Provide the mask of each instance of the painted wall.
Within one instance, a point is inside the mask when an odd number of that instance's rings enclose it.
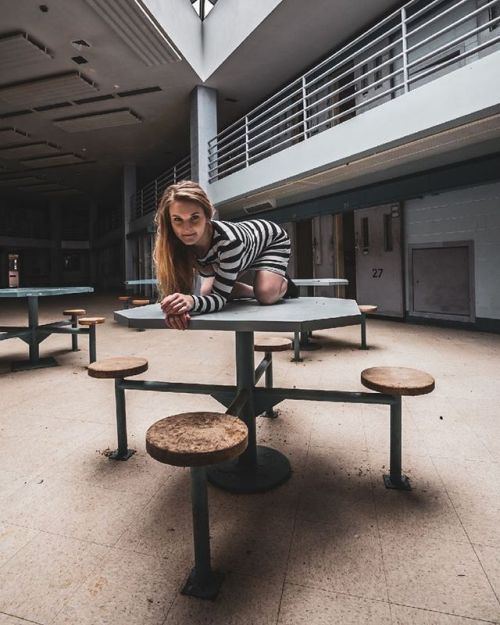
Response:
[[[456,191],[426,196],[420,199],[409,200],[404,203],[405,217],[405,245],[407,254],[408,245],[472,240],[474,244],[474,281],[476,318],[500,319],[500,183],[462,189]],[[407,289],[406,300],[408,310],[409,294]]]

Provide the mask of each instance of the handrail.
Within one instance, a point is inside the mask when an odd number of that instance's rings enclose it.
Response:
[[[432,0],[420,8],[420,0],[411,0],[334,52],[318,64],[268,98],[208,141],[209,181],[213,182],[233,172],[247,167],[269,154],[287,148],[291,142],[303,141],[348,117],[361,114],[388,99],[396,98],[420,86],[423,78],[437,79],[432,75],[446,68],[451,71],[461,62],[474,62],[472,56],[488,49],[492,51],[500,39],[493,34],[486,39],[480,33],[499,23],[500,17],[493,17],[488,8],[498,4],[498,0],[488,0],[479,8],[473,0],[457,0],[450,6],[441,7],[442,0]],[[444,51],[455,49],[457,53],[451,58],[438,60]],[[459,27],[461,32],[459,36],[448,35],[449,40],[443,43],[443,36]],[[460,7],[466,11],[465,15],[456,16],[455,9]],[[471,39],[465,51],[462,41]],[[432,67],[421,67],[427,62],[433,62]],[[481,14],[485,17],[478,26],[478,18]],[[321,120],[321,115],[329,118]]]
[[[131,200],[133,211],[132,219],[137,219],[151,212],[155,211],[166,187],[183,179],[189,179],[191,176],[191,164],[189,156],[182,159],[169,169],[163,172],[156,178],[148,183],[131,196]]]

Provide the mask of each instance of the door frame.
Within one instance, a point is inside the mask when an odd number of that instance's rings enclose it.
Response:
[[[453,321],[470,322],[474,323],[476,319],[475,300],[475,284],[474,279],[475,275],[474,258],[474,240],[459,240],[457,241],[448,241],[428,243],[408,244],[407,256],[408,278],[408,295],[409,299],[408,304],[409,314],[415,318],[438,319]],[[448,248],[450,247],[467,247],[469,258],[469,284],[470,306],[470,315],[458,315],[439,313],[427,313],[414,310],[413,266],[412,257],[414,249],[443,248]]]

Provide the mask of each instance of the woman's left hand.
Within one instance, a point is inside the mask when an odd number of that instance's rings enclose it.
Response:
[[[179,293],[175,293],[165,297],[161,302],[161,308],[164,314],[167,315],[171,314],[176,315],[189,312],[193,308],[194,304],[193,298],[189,295]]]

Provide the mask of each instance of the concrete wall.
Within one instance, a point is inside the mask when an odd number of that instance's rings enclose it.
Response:
[[[408,245],[472,240],[474,244],[474,274],[475,310],[477,318],[500,319],[500,183],[497,183],[428,196],[420,199],[409,200],[404,203],[405,217],[405,246],[407,255]],[[406,299],[408,310],[409,294],[407,288]]]

